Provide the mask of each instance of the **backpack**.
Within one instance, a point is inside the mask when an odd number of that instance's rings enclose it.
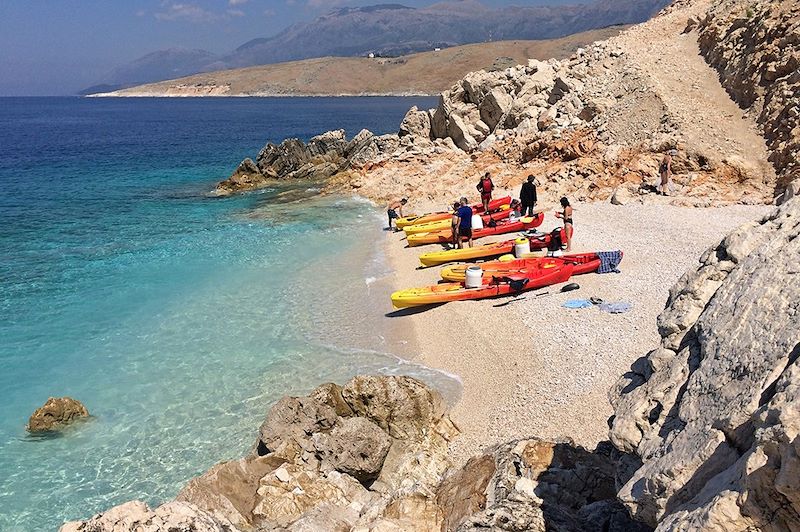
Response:
[[[551,233],[551,238],[549,243],[547,247],[548,251],[556,251],[561,250],[563,244],[562,239],[561,229],[556,228]]]
[[[492,191],[493,185],[493,184],[490,178],[483,178],[481,182],[482,189],[484,193],[488,193]]]

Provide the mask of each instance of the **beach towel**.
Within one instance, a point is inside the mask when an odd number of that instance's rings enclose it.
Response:
[[[614,302],[612,303],[604,303],[600,304],[598,308],[603,311],[613,314],[618,314],[627,312],[632,309],[632,304],[627,302]]]
[[[620,273],[620,271],[617,267],[622,259],[622,251],[603,251],[598,253],[598,256],[601,261],[601,265],[598,269],[598,273]]]
[[[572,309],[576,309],[589,308],[594,305],[588,300],[584,299],[571,299],[562,304],[562,307]]]

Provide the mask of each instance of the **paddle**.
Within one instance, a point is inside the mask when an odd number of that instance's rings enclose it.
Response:
[[[559,291],[561,293],[573,291],[578,289],[581,287],[576,283],[569,283],[561,288]],[[505,302],[493,305],[496,308],[505,306],[517,301],[522,300],[527,298],[529,296],[524,296],[518,297]],[[550,294],[549,290],[534,294],[531,297],[535,298]]]

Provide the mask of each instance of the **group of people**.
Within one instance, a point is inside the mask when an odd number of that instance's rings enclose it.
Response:
[[[467,241],[469,247],[473,247],[473,210],[467,197],[463,197],[453,204],[453,214],[451,220],[452,244],[459,249],[463,248],[463,239]],[[508,219],[515,220],[525,217],[534,216],[536,204],[538,200],[535,179],[533,175],[529,175],[520,190],[520,199],[513,199],[510,205],[511,211]],[[563,221],[566,240],[566,250],[571,252],[571,244],[573,232],[573,209],[567,197],[562,197],[560,201],[562,210],[556,212],[555,216]],[[486,172],[481,178],[476,187],[481,196],[481,201],[484,213],[490,212],[490,204],[494,187],[490,173]],[[389,229],[392,229],[392,220],[403,217],[402,209],[407,204],[407,199],[403,198],[388,204]]]

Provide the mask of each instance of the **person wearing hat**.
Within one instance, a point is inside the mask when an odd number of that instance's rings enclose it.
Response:
[[[671,182],[672,170],[671,166],[672,162],[672,157],[677,155],[677,150],[671,148],[664,156],[660,164],[659,169],[660,180],[657,188],[657,192],[665,196],[668,196],[668,189],[671,188]]]
[[[537,201],[537,193],[534,175],[528,175],[526,182],[523,183],[520,193],[521,207],[521,212],[522,216],[534,216],[534,208]]]
[[[389,223],[389,229],[392,230],[392,220],[397,219],[403,217],[402,208],[407,204],[408,200],[404,197],[398,201],[391,202],[387,207],[387,211]]]

